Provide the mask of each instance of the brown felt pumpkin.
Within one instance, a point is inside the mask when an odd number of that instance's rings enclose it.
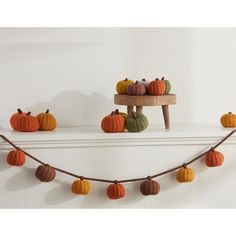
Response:
[[[193,181],[195,177],[195,173],[194,170],[191,169],[187,167],[184,167],[179,170],[178,171],[176,174],[176,180],[181,183],[193,182],[191,181]]]
[[[122,80],[117,83],[116,88],[118,94],[126,94],[126,89],[128,85],[129,87],[129,85],[134,83],[134,81],[130,80],[127,78],[124,80]]]
[[[38,130],[39,128],[39,123],[37,118],[31,115],[31,112],[28,112],[26,115],[19,118],[17,124],[17,130],[19,130],[21,132],[34,132]]]
[[[236,127],[236,115],[231,112],[230,112],[226,114],[225,114],[221,117],[220,121],[223,127],[230,127],[228,128],[232,127]]]
[[[10,124],[13,129],[16,130],[17,130],[17,123],[19,119],[20,118],[26,115],[26,113],[24,112],[22,112],[22,110],[18,108],[17,111],[17,113],[15,113],[11,116],[10,120]]]
[[[116,113],[114,110],[111,114],[103,118],[102,122],[101,123],[101,127],[103,131],[109,133],[118,132],[122,132],[124,130],[124,126],[125,120],[123,116],[119,114],[116,114]]]
[[[38,166],[37,171],[36,169],[35,176],[42,182],[48,182],[52,181],[55,177],[56,175],[56,171],[51,167],[47,164],[46,165],[42,165]]]
[[[150,82],[147,89],[148,93],[148,94],[153,95],[163,95],[165,92],[165,82],[163,80],[159,80],[158,78],[155,80]]]
[[[138,96],[144,95],[146,92],[146,88],[144,84],[137,81],[135,83],[128,85],[126,89],[126,93],[129,95]]]
[[[148,180],[143,181],[140,186],[140,190],[142,194],[146,196],[151,195],[156,195],[158,194],[160,190],[160,186],[158,182],[154,180],[150,179],[146,179]]]
[[[216,151],[213,149],[207,153],[205,160],[206,165],[209,167],[214,167],[221,166],[223,164],[224,160],[224,155],[218,151]]]
[[[45,113],[41,113],[37,115],[37,118],[39,122],[39,130],[44,131],[51,131],[55,129],[57,125],[57,123],[55,118],[50,112],[49,114],[49,109],[47,109]]]
[[[83,180],[75,180],[72,185],[71,187],[71,191],[76,194],[83,195],[88,195],[90,193],[91,189],[91,185],[89,181],[85,180],[81,179]]]
[[[25,164],[25,154],[24,152],[20,150],[14,149],[15,150],[11,150],[8,154],[7,157],[7,161],[9,165],[16,166],[21,166]]]
[[[114,200],[122,198],[125,196],[125,189],[123,185],[118,183],[114,183],[114,184],[109,185],[107,189],[107,195],[110,199]]]

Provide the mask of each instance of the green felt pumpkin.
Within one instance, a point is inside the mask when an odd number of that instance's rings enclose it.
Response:
[[[133,111],[132,113],[128,115],[125,121],[125,126],[128,131],[133,132],[140,132],[144,130],[148,127],[148,120],[146,116],[144,114],[135,112]]]
[[[169,94],[169,93],[171,89],[171,84],[169,80],[165,80],[163,76],[162,79],[165,83],[165,93],[163,94]]]

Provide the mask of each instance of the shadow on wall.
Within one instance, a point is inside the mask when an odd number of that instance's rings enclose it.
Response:
[[[58,122],[58,126],[79,126],[94,125],[98,125],[103,117],[111,112],[111,110],[114,110],[115,106],[112,99],[109,99],[103,95],[97,93],[93,93],[89,95],[83,94],[78,91],[67,91],[60,94],[54,97],[51,101],[47,102],[40,102],[36,104],[26,108],[25,110],[30,111],[35,115],[41,112],[46,111],[46,109],[50,109],[52,113],[56,116]]]

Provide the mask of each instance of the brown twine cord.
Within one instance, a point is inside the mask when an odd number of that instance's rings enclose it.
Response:
[[[111,183],[115,183],[115,184],[119,183],[123,183],[141,181],[158,177],[188,166],[190,164],[196,161],[207,154],[209,152],[216,149],[218,147],[236,132],[236,128],[223,138],[222,138],[220,142],[213,146],[209,149],[191,160],[171,169],[146,177],[140,178],[127,179],[119,180],[112,180],[96,178],[89,177],[83,176],[78,175],[56,167],[50,165],[51,167],[57,171],[74,177],[83,180],[83,179],[88,180],[100,182]],[[39,163],[43,165],[47,164],[43,162],[27,152],[17,146],[7,138],[3,135],[0,135],[1,138],[9,144],[16,149],[21,151],[25,153],[25,155]]]

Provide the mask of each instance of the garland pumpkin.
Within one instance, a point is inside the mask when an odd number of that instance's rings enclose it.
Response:
[[[25,154],[24,152],[20,150],[14,149],[15,150],[11,150],[8,154],[7,157],[7,161],[9,165],[16,166],[21,166],[25,164]]]
[[[163,80],[159,80],[158,78],[155,80],[150,82],[147,89],[148,93],[148,94],[153,95],[163,95],[165,92],[165,82]]]
[[[26,114],[27,113],[23,112],[22,111],[19,107],[17,110],[17,113],[15,113],[11,116],[10,120],[10,124],[13,130],[17,130],[17,123],[19,119],[20,118],[26,115]]]
[[[126,92],[127,86],[128,86],[134,83],[134,81],[130,80],[127,78],[126,79],[119,81],[116,85],[116,90],[118,94],[126,94]]]
[[[142,113],[138,113],[133,111],[132,113],[128,115],[125,121],[125,126],[128,131],[133,132],[140,132],[144,130],[148,127],[148,120],[146,116]]]
[[[118,183],[114,183],[114,184],[109,185],[107,189],[107,194],[108,198],[109,198],[113,200],[119,199],[124,197],[125,195],[125,189],[123,185]]]
[[[139,96],[144,95],[146,92],[146,88],[144,84],[137,81],[136,82],[132,84],[127,86],[126,91],[126,92],[128,95]]]
[[[169,94],[169,93],[171,90],[171,84],[169,80],[165,80],[164,76],[163,78],[162,76],[162,81],[164,81],[165,85],[165,90],[164,94]]]
[[[154,180],[153,180],[150,178],[148,178],[148,179],[142,182],[140,186],[140,192],[144,195],[146,196],[151,195],[156,195],[158,194],[160,190],[160,186],[158,182]]]
[[[38,167],[35,173],[35,177],[39,179],[42,182],[50,182],[54,179],[56,175],[56,171],[51,167],[47,164],[46,165],[42,165],[38,166]]]
[[[31,115],[31,112],[28,112],[27,114],[19,118],[17,122],[17,130],[21,132],[34,132],[38,130],[39,128],[39,123],[37,118]]]
[[[227,127],[231,128],[232,127],[236,127],[236,115],[231,112],[227,112],[229,113],[223,115],[220,120],[221,123],[223,127]]]
[[[74,194],[83,195],[88,195],[90,193],[91,189],[91,185],[89,181],[81,179],[82,180],[76,180],[72,183],[71,190]]]
[[[50,112],[49,114],[49,109],[47,109],[45,113],[41,113],[37,115],[37,118],[39,122],[39,130],[44,131],[51,131],[55,129],[57,125],[57,123],[55,118]]]
[[[218,151],[216,151],[213,149],[207,153],[205,160],[206,165],[209,167],[214,167],[221,166],[223,164],[224,160],[224,155]]]
[[[124,131],[125,120],[123,116],[119,114],[116,114],[116,113],[114,110],[111,114],[103,118],[103,119],[101,123],[101,127],[103,131],[109,133],[120,132]]]
[[[176,180],[181,183],[193,182],[191,181],[193,181],[195,177],[195,173],[194,170],[191,169],[185,166],[186,167],[184,167],[177,171],[176,176]]]

